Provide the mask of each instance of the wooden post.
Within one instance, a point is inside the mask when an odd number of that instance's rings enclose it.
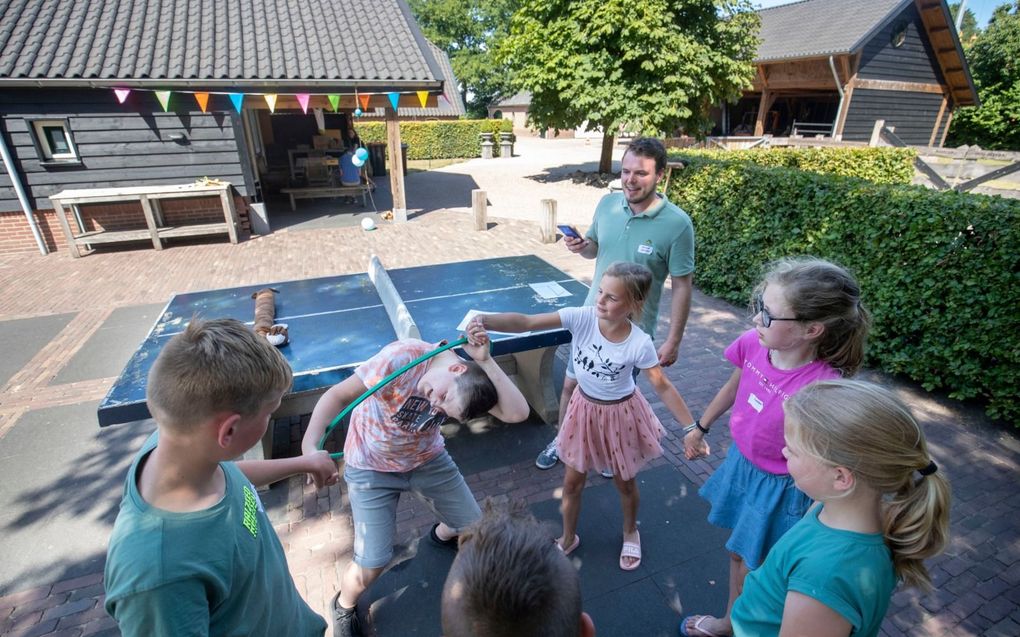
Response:
[[[390,168],[390,176],[392,199],[392,209],[395,222],[407,222],[407,214],[404,187],[404,177],[399,123],[397,119],[397,114],[395,110],[386,108],[387,151]]]
[[[954,112],[953,110],[950,110],[941,138],[939,142],[939,147],[944,147],[945,141],[953,118]]]
[[[773,102],[771,92],[767,89],[763,89],[755,125],[754,136],[762,136],[764,133],[764,121],[768,110],[771,106]]]
[[[944,95],[937,115],[935,121],[928,145],[929,147],[934,146],[935,140],[949,99]]]
[[[487,196],[486,191],[479,189],[472,189],[472,202],[474,221],[474,230],[481,231],[487,230]]]
[[[73,258],[79,258],[81,255],[75,240],[75,236],[71,229],[67,218],[66,211],[59,200],[51,198],[57,218],[65,235],[70,253]]]
[[[162,250],[161,240],[159,236],[153,212],[149,198],[145,195],[141,195],[139,199],[154,248],[157,250]]]
[[[540,220],[540,229],[541,241],[544,243],[554,243],[556,240],[556,217],[557,201],[554,199],[541,199],[543,209]]]
[[[869,146],[874,147],[878,146],[881,139],[881,131],[885,124],[885,120],[876,120],[874,124],[873,131],[869,142]]]

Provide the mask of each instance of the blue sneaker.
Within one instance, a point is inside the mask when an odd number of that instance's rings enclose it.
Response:
[[[559,460],[559,457],[557,451],[557,438],[554,438],[537,457],[535,463],[539,469],[545,470],[553,468]]]

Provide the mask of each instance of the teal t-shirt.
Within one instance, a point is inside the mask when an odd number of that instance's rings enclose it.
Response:
[[[896,584],[891,554],[881,534],[866,534],[829,528],[817,519],[823,506],[815,506],[773,546],[762,566],[747,575],[742,593],[732,609],[731,618],[735,634],[756,637],[779,635],[787,592],[794,591],[817,600],[842,616],[852,625],[851,636],[871,637],[878,634]]]
[[[694,232],[692,222],[687,214],[664,197],[642,214],[633,215],[623,193],[612,193],[602,198],[597,207],[586,237],[598,243],[596,267],[586,305],[594,304],[600,280],[608,266],[617,261],[639,263],[649,268],[653,275],[653,282],[644,307],[640,323],[642,330],[654,338],[660,300],[664,282],[667,276],[684,276],[694,271]]]
[[[127,476],[123,497],[109,545],[105,571],[106,609],[117,621],[123,635],[170,636],[323,636],[327,624],[300,597],[289,571],[283,549],[255,489],[233,462],[221,463],[226,485],[224,499],[210,508],[198,512],[176,513],[154,508],[142,499],[135,483],[140,462],[158,445],[157,434],[153,434],[138,453]]]

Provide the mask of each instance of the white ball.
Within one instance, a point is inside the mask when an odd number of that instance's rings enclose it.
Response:
[[[361,220],[361,225],[364,231],[369,231],[374,230],[376,226],[374,221],[371,217],[367,217]]]

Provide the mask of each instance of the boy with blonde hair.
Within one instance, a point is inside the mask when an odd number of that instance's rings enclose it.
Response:
[[[105,573],[106,609],[117,621],[124,635],[324,635],[326,624],[300,597],[289,572],[284,551],[253,486],[267,484],[298,473],[308,473],[320,484],[334,484],[338,479],[337,467],[326,452],[287,459],[231,462],[260,440],[293,379],[287,362],[274,346],[234,319],[194,320],[163,347],[148,376],[147,402],[158,428],[139,451],[127,475],[124,494],[109,546]]]

